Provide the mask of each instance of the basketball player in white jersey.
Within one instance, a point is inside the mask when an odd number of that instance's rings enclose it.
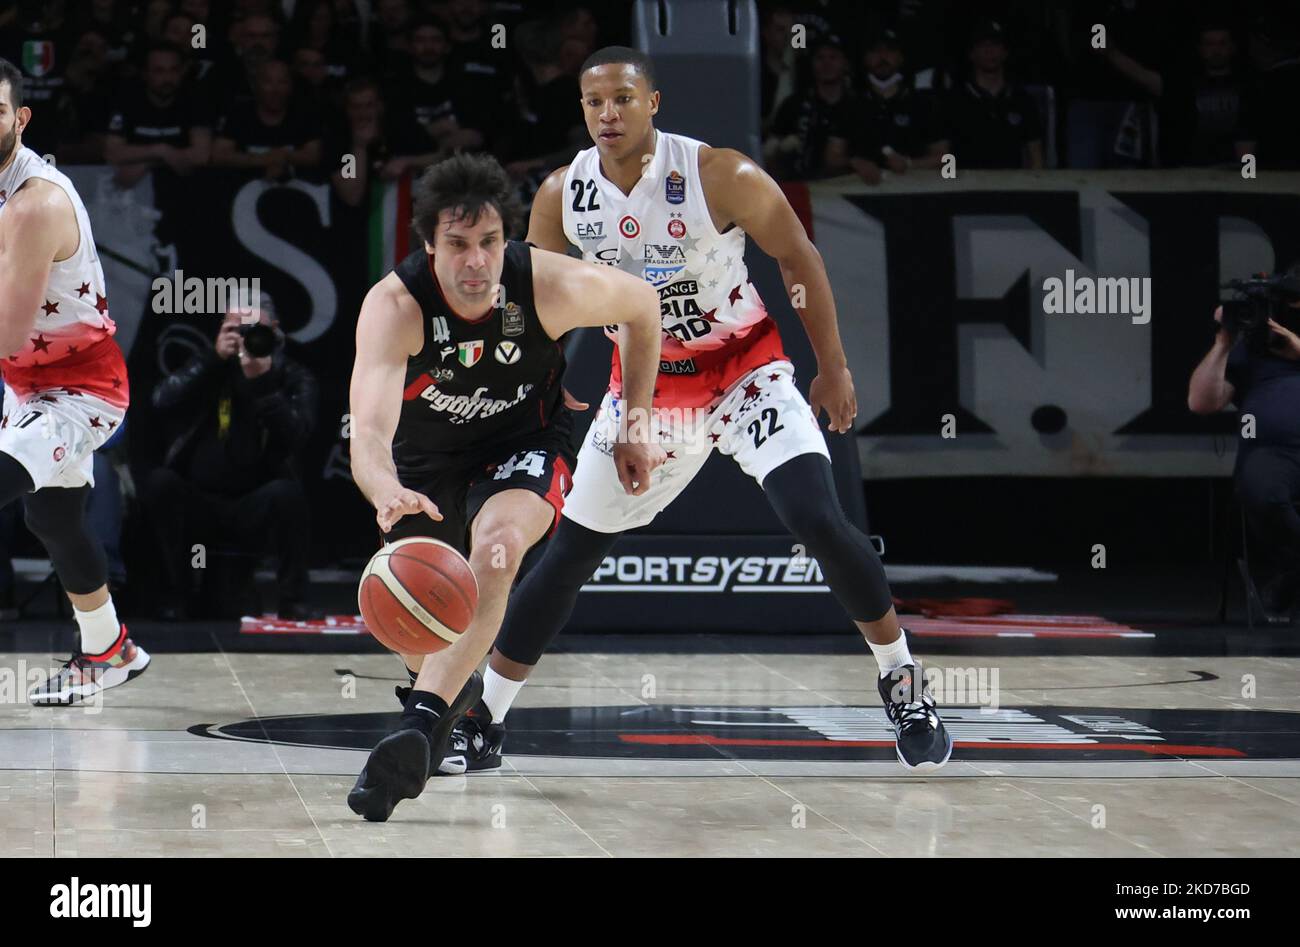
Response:
[[[85,528],[84,511],[93,480],[92,455],[121,424],[129,401],[125,364],[109,317],[105,283],[86,210],[70,180],[20,141],[33,115],[23,104],[22,74],[10,63],[0,59],[0,372],[4,380],[3,414],[0,418],[0,507],[25,496],[26,524],[44,545],[72,605],[80,633],[80,645],[62,669],[28,696],[33,704],[70,704],[131,680],[146,669],[151,657],[127,637],[127,627],[119,622],[107,586],[106,558],[101,543]]]
[[[652,474],[650,490],[634,497],[622,490],[608,461],[610,438],[624,409],[619,354],[615,347],[610,387],[583,444],[560,525],[544,555],[513,594],[485,678],[483,705],[463,722],[452,740],[472,770],[500,766],[504,715],[534,665],[571,613],[579,591],[625,531],[646,525],[684,489],[716,448],[760,484],[784,524],[820,565],[830,588],[867,641],[879,665],[876,687],[896,734],[897,757],[908,769],[935,770],[948,760],[953,746],[902,635],[879,557],[865,535],[846,519],[835,492],[827,448],[816,417],[825,409],[833,432],[849,432],[857,411],[854,388],[838,332],[835,307],[822,259],[777,184],[746,155],[654,129],[660,98],[649,57],[633,48],[610,47],[592,54],[580,75],[585,124],[595,144],[546,179],[533,203],[527,240],[537,247],[561,253],[575,245],[589,261],[619,267],[652,283],[660,295],[663,342],[654,406],[661,416],[661,441],[669,459]],[[805,303],[797,309],[819,364],[807,402],[799,392],[777,330],[748,276],[743,259],[746,235],[778,262],[787,290]]]

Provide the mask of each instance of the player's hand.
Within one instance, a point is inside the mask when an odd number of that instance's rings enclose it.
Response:
[[[590,407],[589,403],[580,401],[566,388],[562,388],[565,408],[575,411],[585,411]]]
[[[829,428],[832,432],[841,433],[851,430],[857,411],[857,402],[850,370],[846,367],[820,372],[813,380],[810,387],[810,403],[815,417],[819,419],[824,408],[829,419]]]
[[[232,322],[222,325],[215,343],[216,355],[224,361],[240,353],[242,349],[239,323]]]
[[[648,491],[650,484],[650,473],[666,461],[666,452],[658,443],[636,443],[625,441],[619,441],[613,447],[613,457],[619,479],[628,495],[639,496]]]
[[[1267,321],[1276,338],[1278,338],[1283,342],[1271,350],[1275,353],[1286,359],[1294,361],[1300,361],[1300,336],[1282,326],[1271,318]]]
[[[436,506],[427,496],[405,488],[399,487],[381,496],[376,498],[377,522],[382,532],[389,532],[394,524],[403,516],[423,512],[436,522],[444,519]]]

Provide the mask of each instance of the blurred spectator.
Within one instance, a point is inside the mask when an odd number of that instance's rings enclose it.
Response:
[[[1004,69],[1009,50],[1004,31],[997,21],[985,21],[973,34],[968,55],[972,74],[950,95],[946,123],[951,132],[953,149],[958,167],[967,169],[1014,168],[1041,169],[1044,162],[1041,125],[1037,104],[1024,89],[1010,81]]]
[[[114,181],[121,187],[131,187],[144,175],[154,169],[155,201],[163,207],[172,207],[180,198],[178,176],[188,176],[196,167],[208,163],[212,142],[210,116],[182,81],[182,53],[171,45],[155,44],[145,55],[142,79],[128,85],[109,117],[105,147],[106,160],[115,167]]]
[[[90,2],[79,5],[72,16],[72,32],[79,37],[90,30],[98,34],[105,40],[107,61],[117,67],[126,63],[138,41],[139,35],[129,4],[122,0],[90,0]]]
[[[849,70],[848,61],[842,45],[837,37],[829,35],[818,40],[812,50],[813,84],[808,90],[792,95],[779,105],[770,134],[764,141],[764,155],[770,172],[777,178],[809,179],[846,173],[850,168],[846,143],[852,132],[858,106],[850,92],[848,82]]]
[[[283,336],[272,311],[232,310],[226,314],[213,348],[200,350],[183,368],[157,383],[151,400],[173,432],[162,465],[151,472],[141,495],[158,543],[167,581],[160,618],[184,618],[190,582],[196,571],[191,567],[193,543],[218,544],[255,559],[270,538],[279,556],[279,616],[286,618],[305,617],[302,601],[309,547],[309,511],[296,466],[296,455],[306,443],[317,419],[318,385],[312,373],[283,352]],[[240,319],[255,316],[259,323],[274,330],[276,341],[272,354],[255,358],[248,353]]]
[[[345,96],[346,126],[327,148],[328,159],[336,168],[331,175],[331,183],[340,200],[352,207],[362,206],[372,179],[394,180],[408,170],[418,169],[434,162],[437,158],[425,133],[406,113],[387,115],[377,82],[369,77],[360,77],[349,82]],[[339,158],[346,153],[355,157],[355,176],[344,176]]]
[[[301,47],[294,50],[292,57],[292,73],[295,87],[294,95],[298,100],[308,104],[310,108],[319,115],[327,115],[333,111],[336,97],[336,84],[328,73],[324,55],[318,50],[308,47]]]
[[[100,163],[106,160],[103,116],[109,112],[114,86],[108,43],[98,31],[88,30],[79,36],[67,69],[65,90],[68,104],[67,120],[63,129],[58,151],[59,160],[68,163]]]
[[[601,32],[599,24],[592,12],[585,7],[576,7],[565,14],[560,21],[560,40],[557,55],[557,62],[562,72],[577,78],[582,64],[602,45],[600,41]]]
[[[154,43],[163,41],[163,28],[166,20],[173,10],[172,0],[146,0],[144,6],[143,41],[147,43]]]
[[[422,20],[412,28],[410,36],[411,64],[395,76],[385,95],[391,110],[409,113],[425,131],[438,154],[447,155],[458,149],[471,150],[483,147],[486,137],[474,122],[487,120],[492,113],[485,104],[480,80],[468,80],[453,71],[449,62],[450,49],[445,28],[433,20]]]
[[[1296,110],[1300,100],[1300,12],[1293,4],[1271,6],[1252,22],[1249,41],[1250,56],[1258,72],[1256,83],[1243,105],[1243,125],[1253,137],[1242,139],[1238,146],[1239,153],[1256,155],[1260,167],[1275,169],[1300,169],[1300,130],[1296,118]]]
[[[267,179],[282,180],[299,172],[313,171],[319,167],[321,158],[321,133],[319,117],[307,108],[293,108],[291,73],[286,63],[273,59],[262,64],[257,72],[254,101],[229,113],[218,120],[217,131],[212,150],[212,162],[214,166],[261,171]]]
[[[216,62],[206,45],[198,49],[194,45],[196,40],[195,31],[196,21],[186,13],[179,12],[171,15],[165,20],[163,27],[163,41],[180,49],[184,57],[185,81],[193,83],[206,83]]]
[[[762,131],[766,135],[775,116],[777,106],[794,93],[797,79],[796,70],[797,52],[793,45],[793,15],[788,7],[777,6],[766,9],[763,19],[760,50]]]
[[[413,15],[408,0],[377,0],[374,6],[374,17],[370,27],[370,57],[378,73],[385,76],[393,75],[401,71],[410,58],[410,31]]]
[[[1235,66],[1236,48],[1230,29],[1222,25],[1207,25],[1200,30],[1197,46],[1198,66],[1194,73],[1175,72],[1169,75],[1147,68],[1111,44],[1100,54],[1118,71],[1159,102],[1161,163],[1167,166],[1188,165],[1201,166],[1231,163],[1236,159],[1235,142],[1244,139],[1241,128],[1241,106],[1246,84],[1241,70]]]
[[[274,19],[264,16],[252,16],[232,24],[229,34],[233,58],[219,63],[212,73],[212,84],[217,93],[216,106],[220,113],[228,113],[253,101],[257,73],[261,65],[275,58],[280,44],[280,26]]]
[[[64,0],[46,0],[42,3],[19,3],[16,28],[6,31],[0,50],[0,57],[8,60],[23,72],[24,104],[32,109],[33,116],[23,133],[23,144],[40,154],[53,154],[66,137],[74,118],[71,112],[71,102],[66,89],[66,69],[75,40],[66,19]]]
[[[507,171],[516,179],[541,176],[568,162],[588,141],[580,103],[581,91],[577,78],[562,71],[559,62],[561,31],[540,21],[529,21],[519,25],[513,33],[516,47],[527,68],[515,78],[516,121],[508,148],[496,151]]]
[[[867,183],[878,184],[885,168],[899,175],[913,168],[937,168],[949,147],[933,93],[914,91],[903,72],[904,54],[897,34],[886,29],[865,48],[863,59],[866,70],[865,89],[860,97],[861,115],[852,128],[848,144],[851,168]]]
[[[295,8],[291,44],[294,51],[311,50],[319,55],[332,88],[340,88],[346,80],[357,72],[361,58],[358,33],[350,31],[339,19],[335,3],[330,0],[310,0],[310,2],[299,2]]]

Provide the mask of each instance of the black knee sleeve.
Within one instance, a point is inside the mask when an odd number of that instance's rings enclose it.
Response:
[[[810,453],[794,457],[768,474],[762,486],[778,516],[800,544],[805,547],[805,554],[817,560],[828,586],[852,619],[867,622],[878,620],[892,607],[892,598],[879,556],[867,536],[849,522],[843,511],[836,492],[830,463],[823,455]]]
[[[33,491],[34,485],[30,475],[24,466],[9,454],[0,452],[0,508]]]
[[[505,617],[496,640],[495,649],[511,661],[530,666],[537,664],[546,649],[566,624],[572,612],[582,585],[588,581],[622,534],[598,533],[562,517],[555,533],[547,543],[541,558],[511,593]]]
[[[66,591],[75,594],[87,594],[105,585],[107,581],[107,562],[102,543],[86,529],[84,512],[91,487],[83,486],[76,488],[44,488],[30,495],[25,500],[27,526],[46,548],[54,568]]]

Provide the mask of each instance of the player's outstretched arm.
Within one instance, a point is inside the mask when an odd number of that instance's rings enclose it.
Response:
[[[363,303],[356,329],[356,354],[349,395],[351,422],[350,454],[353,480],[376,509],[378,526],[386,533],[401,516],[424,511],[436,520],[442,518],[431,499],[400,485],[392,456],[392,444],[400,416],[407,360],[423,347],[422,320],[419,305],[392,272],[370,289]]]
[[[566,252],[570,245],[563,229],[563,185],[568,165],[554,171],[545,178],[534,197],[530,212],[527,242],[539,248],[562,254]]]
[[[649,284],[620,270],[533,249],[534,294],[539,320],[550,336],[558,338],[571,329],[586,326],[618,325],[625,411],[614,459],[626,491],[637,496],[649,488],[649,473],[666,459],[662,448],[651,442],[650,412],[659,364],[662,332],[658,294]]]
[[[780,188],[770,176],[742,153],[729,149],[712,148],[701,154],[701,176],[710,208],[723,220],[733,222],[751,236],[762,251],[777,260],[788,294],[804,304],[795,306],[818,360],[818,374],[810,386],[810,403],[816,413],[825,407],[832,431],[849,431],[857,411],[856,396],[839,332],[834,301],[823,260]]]
[[[67,241],[69,221],[75,234],[75,221],[68,199],[58,186],[34,181],[23,187],[8,200],[4,215],[0,215],[0,359],[19,352],[29,341],[41,306],[45,300],[43,295],[54,260]]]

